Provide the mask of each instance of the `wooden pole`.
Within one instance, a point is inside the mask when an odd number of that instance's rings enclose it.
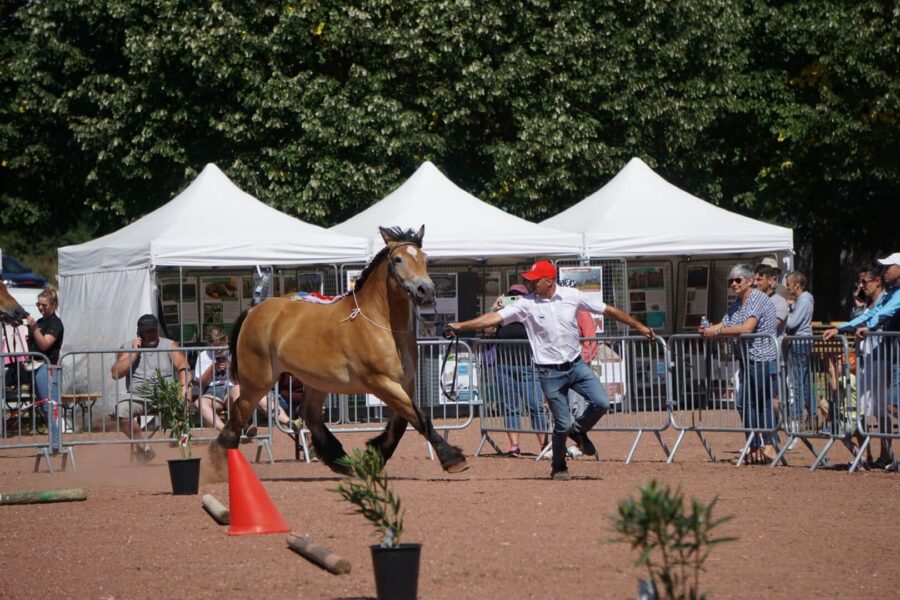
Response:
[[[218,524],[222,525],[228,525],[230,522],[229,510],[213,496],[209,494],[207,494],[202,497],[202,503],[203,507]]]
[[[12,492],[0,494],[0,505],[12,505],[42,503],[64,502],[73,501],[83,501],[87,499],[86,492],[83,488],[64,488],[60,489]]]
[[[312,542],[308,536],[298,536],[294,534],[289,534],[287,540],[289,547],[309,560],[330,572],[337,575],[350,573],[351,569],[351,565],[348,560],[332,552],[327,548]]]

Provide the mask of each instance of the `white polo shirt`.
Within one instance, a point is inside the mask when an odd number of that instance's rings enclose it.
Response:
[[[583,308],[596,314],[603,314],[607,308],[600,293],[590,293],[557,285],[555,293],[549,299],[541,299],[532,294],[520,297],[518,301],[497,311],[504,325],[514,322],[521,322],[526,330],[536,364],[557,364],[569,362],[580,356],[579,330],[576,315],[578,309]]]

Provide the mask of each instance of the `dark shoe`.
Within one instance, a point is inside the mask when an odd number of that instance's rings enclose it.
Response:
[[[509,446],[507,450],[506,455],[510,457],[518,457],[522,454],[519,446],[515,444]]]
[[[567,481],[571,480],[571,476],[566,468],[561,470],[555,470],[551,472],[551,479],[557,481]]]
[[[581,452],[587,456],[596,456],[596,449],[586,433],[582,431],[576,430],[574,426],[568,433],[568,437],[574,441]]]
[[[256,437],[258,432],[257,427],[251,425],[242,432],[241,441],[243,443],[249,443],[252,439]]]

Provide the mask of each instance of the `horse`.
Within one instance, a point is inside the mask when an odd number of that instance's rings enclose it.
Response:
[[[427,256],[422,250],[424,225],[417,231],[379,227],[385,245],[364,269],[350,293],[331,304],[318,304],[282,298],[269,298],[240,315],[232,330],[229,342],[232,378],[240,385],[240,393],[227,423],[210,449],[213,465],[218,475],[223,475],[225,451],[237,447],[242,429],[248,422],[259,400],[271,390],[282,373],[287,372],[304,383],[305,396],[301,410],[318,456],[336,473],[347,474],[347,467],[338,462],[346,454],[339,441],[323,423],[323,403],[328,393],[374,394],[391,409],[391,417],[383,432],[366,443],[379,449],[384,463],[391,458],[409,423],[432,444],[445,471],[453,474],[469,468],[460,448],[452,446],[436,432],[428,415],[413,402],[417,357],[417,349],[413,305],[424,306],[434,304],[435,290],[426,268]]]
[[[4,283],[0,282],[0,321],[13,325],[20,325],[28,315],[27,311],[21,306],[9,292]]]

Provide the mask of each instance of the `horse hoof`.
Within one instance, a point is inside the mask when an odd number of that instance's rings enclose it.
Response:
[[[449,473],[454,474],[463,472],[469,469],[470,465],[464,459],[463,461],[447,466],[445,470]]]

